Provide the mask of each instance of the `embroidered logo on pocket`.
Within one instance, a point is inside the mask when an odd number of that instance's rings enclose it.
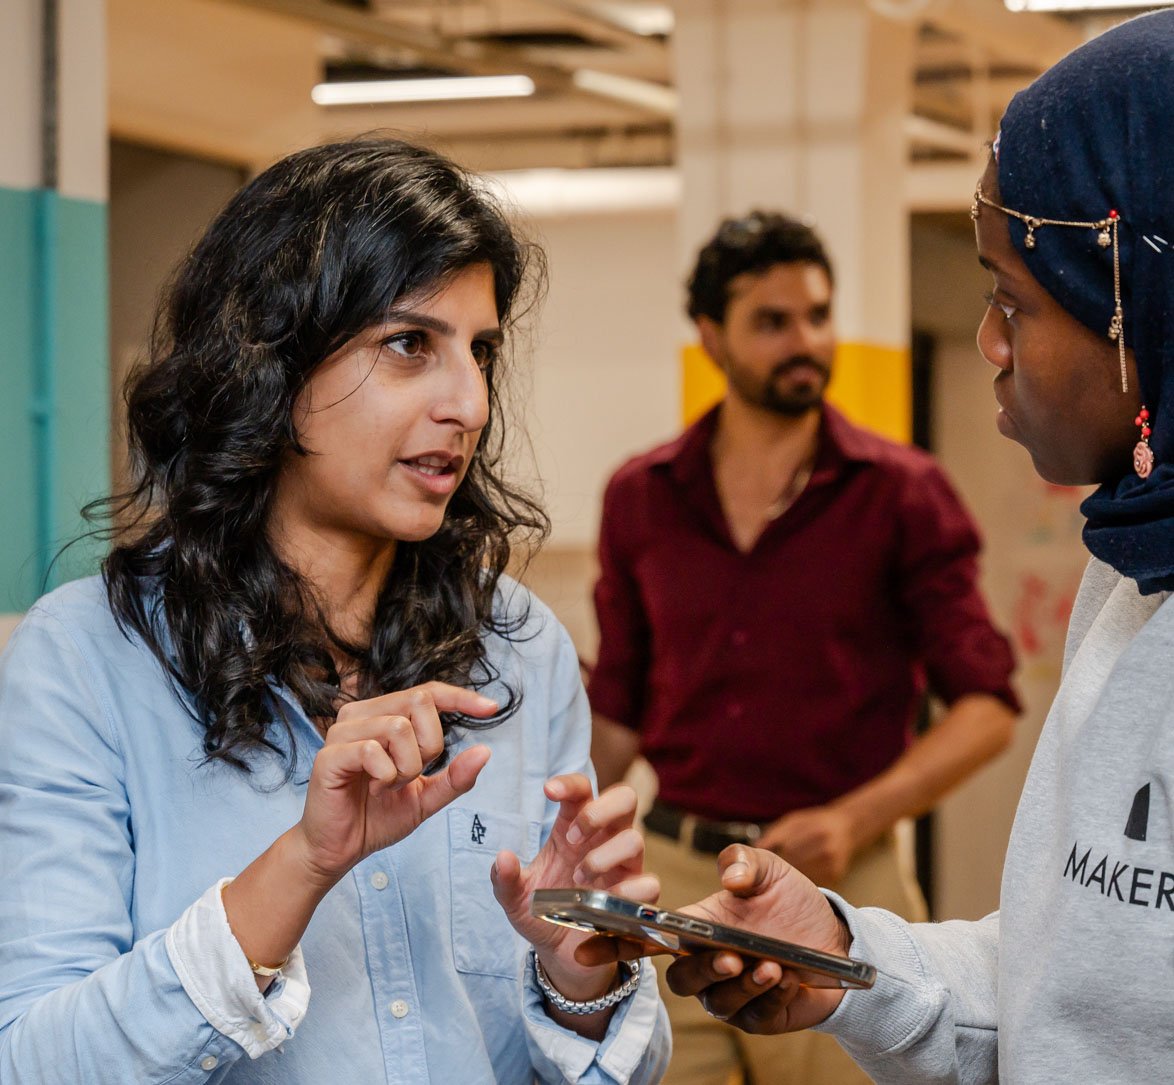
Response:
[[[471,841],[478,845],[483,845],[487,829],[480,819],[479,814],[475,813],[471,825]]]

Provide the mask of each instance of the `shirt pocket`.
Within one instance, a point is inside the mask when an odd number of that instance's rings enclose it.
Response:
[[[461,972],[510,978],[518,976],[520,957],[525,943],[514,930],[493,894],[490,873],[496,854],[503,849],[517,853],[525,865],[537,854],[541,826],[517,814],[450,806],[448,812],[452,922],[452,939],[456,969]]]

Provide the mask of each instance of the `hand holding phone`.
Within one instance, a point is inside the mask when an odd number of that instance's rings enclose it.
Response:
[[[531,901],[531,913],[545,920],[580,930],[640,942],[653,954],[667,952],[676,955],[727,950],[749,960],[769,960],[798,973],[802,986],[839,989],[872,987],[876,976],[875,968],[865,962],[833,954],[612,895],[599,890],[551,889],[535,891]]]

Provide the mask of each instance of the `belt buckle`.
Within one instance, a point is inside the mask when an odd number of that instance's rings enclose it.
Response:
[[[761,837],[763,832],[762,826],[756,822],[743,823],[744,833],[747,845],[754,846]]]
[[[681,840],[694,850],[716,854],[725,847],[734,844],[754,845],[762,834],[762,826],[753,822],[717,821],[707,821],[687,815],[682,824]],[[713,846],[703,847],[699,845],[697,838],[702,832],[707,836]]]

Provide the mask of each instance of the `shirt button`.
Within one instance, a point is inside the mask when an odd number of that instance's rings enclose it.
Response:
[[[391,1013],[396,1019],[401,1019],[408,1015],[410,1011],[408,1003],[400,998],[392,1002],[389,1007]]]
[[[382,871],[377,871],[371,875],[370,882],[373,888],[379,891],[385,890],[389,883],[388,875]]]
[[[731,638],[732,642],[735,647],[743,647],[748,643],[749,637],[746,631],[740,629],[734,631]]]
[[[213,1055],[206,1055],[201,1061],[200,1066],[205,1071],[210,1071],[214,1069],[218,1066],[218,1058]]]

